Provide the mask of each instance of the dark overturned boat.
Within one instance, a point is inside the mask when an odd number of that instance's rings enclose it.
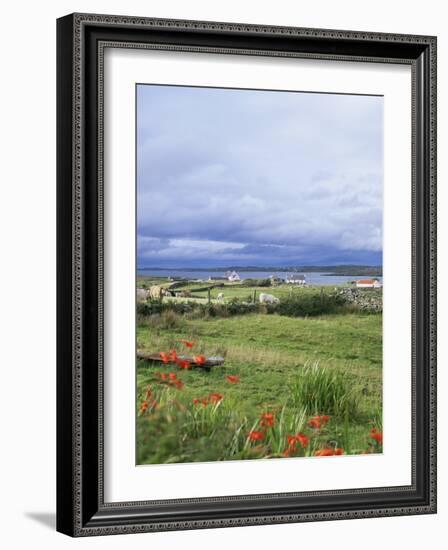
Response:
[[[224,364],[225,358],[218,356],[203,356],[203,360],[197,361],[197,356],[177,355],[177,359],[181,361],[189,364],[190,368],[201,368],[207,371],[210,371],[212,367]],[[137,352],[137,359],[152,362],[157,362],[165,364],[171,364],[175,365],[177,361],[166,361],[160,353],[161,352],[151,353],[147,353]]]

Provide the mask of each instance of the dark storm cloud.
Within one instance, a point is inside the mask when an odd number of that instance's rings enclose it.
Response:
[[[371,97],[153,86],[138,86],[138,152],[137,156],[138,214],[138,264],[143,265],[216,265],[236,261],[247,264],[326,263],[330,257],[334,263],[357,262],[364,263],[370,258],[381,264],[382,236],[382,98]]]

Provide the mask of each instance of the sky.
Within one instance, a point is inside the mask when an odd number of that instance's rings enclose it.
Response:
[[[288,266],[353,264],[382,265],[383,129],[383,97],[293,92],[149,85],[137,85],[137,267],[155,267]]]

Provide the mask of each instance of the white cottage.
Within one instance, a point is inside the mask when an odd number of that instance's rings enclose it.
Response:
[[[301,274],[291,273],[286,276],[285,282],[288,284],[305,285],[306,283],[306,279],[305,275]]]
[[[240,276],[239,275],[236,271],[232,271],[227,273],[227,277],[230,282],[236,282],[241,280]]]

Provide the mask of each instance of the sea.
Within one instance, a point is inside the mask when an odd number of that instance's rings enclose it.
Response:
[[[213,278],[226,276],[226,272],[210,271],[191,271],[170,269],[164,270],[153,270],[149,269],[137,270],[137,276],[170,277],[174,279],[183,279],[207,281],[209,277]],[[326,286],[331,286],[348,284],[356,280],[368,278],[367,276],[356,276],[352,275],[348,276],[332,274],[327,272],[299,272],[305,276],[307,285]],[[291,272],[277,271],[237,271],[241,279],[252,278],[267,278],[271,276],[286,279],[287,275],[291,275]],[[377,279],[382,283],[382,277],[374,277]]]

